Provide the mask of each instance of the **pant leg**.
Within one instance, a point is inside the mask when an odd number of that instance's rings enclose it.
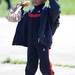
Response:
[[[27,55],[28,53],[27,58],[28,56],[27,60],[27,64],[25,72],[25,75],[35,75],[38,65],[38,57],[37,52],[34,46],[30,46],[28,49],[28,51]]]
[[[2,0],[0,0],[0,5],[2,2]]]
[[[7,5],[7,9],[11,9],[11,1],[10,0],[6,0]]]
[[[49,55],[48,51],[49,53],[48,48],[44,47],[43,45],[39,44],[37,50],[38,48],[38,53],[40,61],[40,69],[43,75],[54,75],[52,71],[51,66],[49,59]]]

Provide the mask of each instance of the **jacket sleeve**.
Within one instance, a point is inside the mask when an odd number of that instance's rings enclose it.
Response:
[[[18,23],[15,33],[13,40],[12,45],[16,45],[27,46],[27,22],[28,24],[27,19],[26,13]]]
[[[57,1],[59,0],[49,0],[50,10],[50,14],[51,26],[52,34],[53,36],[56,30],[59,25],[60,12],[60,7]]]

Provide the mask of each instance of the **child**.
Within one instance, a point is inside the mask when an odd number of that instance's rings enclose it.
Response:
[[[19,22],[17,27],[15,36],[13,41],[13,45],[21,45],[27,47],[28,47],[27,58],[27,63],[25,73],[25,75],[35,75],[38,65],[38,61],[40,61],[40,69],[42,73],[42,75],[54,75],[54,73],[51,68],[51,63],[49,61],[49,57],[48,53],[49,55],[48,51],[51,47],[52,42],[52,38],[56,30],[59,25],[59,16],[60,12],[59,10],[59,6],[56,1],[57,0],[50,0],[49,3],[49,7],[46,7],[45,4],[46,0],[32,0],[32,2],[34,6],[35,7],[24,15],[23,16],[20,22]]]

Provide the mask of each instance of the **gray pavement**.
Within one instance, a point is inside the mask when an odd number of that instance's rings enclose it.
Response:
[[[60,21],[60,25],[53,38],[53,43],[52,48],[50,52],[50,59],[53,64],[64,64],[71,65],[75,65],[75,59],[74,61],[75,55],[75,34],[74,36],[75,28],[75,15],[72,15],[68,16],[61,16]],[[17,59],[28,60],[26,59],[27,55],[27,49],[26,47],[18,46],[12,46],[12,42],[15,32],[15,28],[16,30],[17,23],[12,23],[7,21],[9,20],[7,20],[3,17],[4,18],[0,18],[0,62],[4,60],[8,57],[12,58],[13,59]],[[16,74],[20,75],[24,75],[25,65],[16,65],[4,64],[0,64],[0,75],[16,75]],[[55,70],[55,75],[75,75],[75,68],[69,68],[65,67],[67,68],[53,66],[54,72]],[[36,75],[40,74],[38,75],[41,75],[39,68],[36,74]]]
[[[0,64],[0,75],[25,75],[25,65],[24,64],[20,65],[15,65],[11,64],[13,65],[9,64]],[[57,67],[53,66],[55,67],[53,68],[55,73],[55,75],[75,75],[75,69],[71,68],[67,68]],[[35,75],[42,75],[39,69],[39,67]]]

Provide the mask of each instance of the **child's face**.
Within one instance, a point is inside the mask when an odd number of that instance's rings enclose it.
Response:
[[[34,6],[37,6],[45,2],[45,0],[32,0]]]

